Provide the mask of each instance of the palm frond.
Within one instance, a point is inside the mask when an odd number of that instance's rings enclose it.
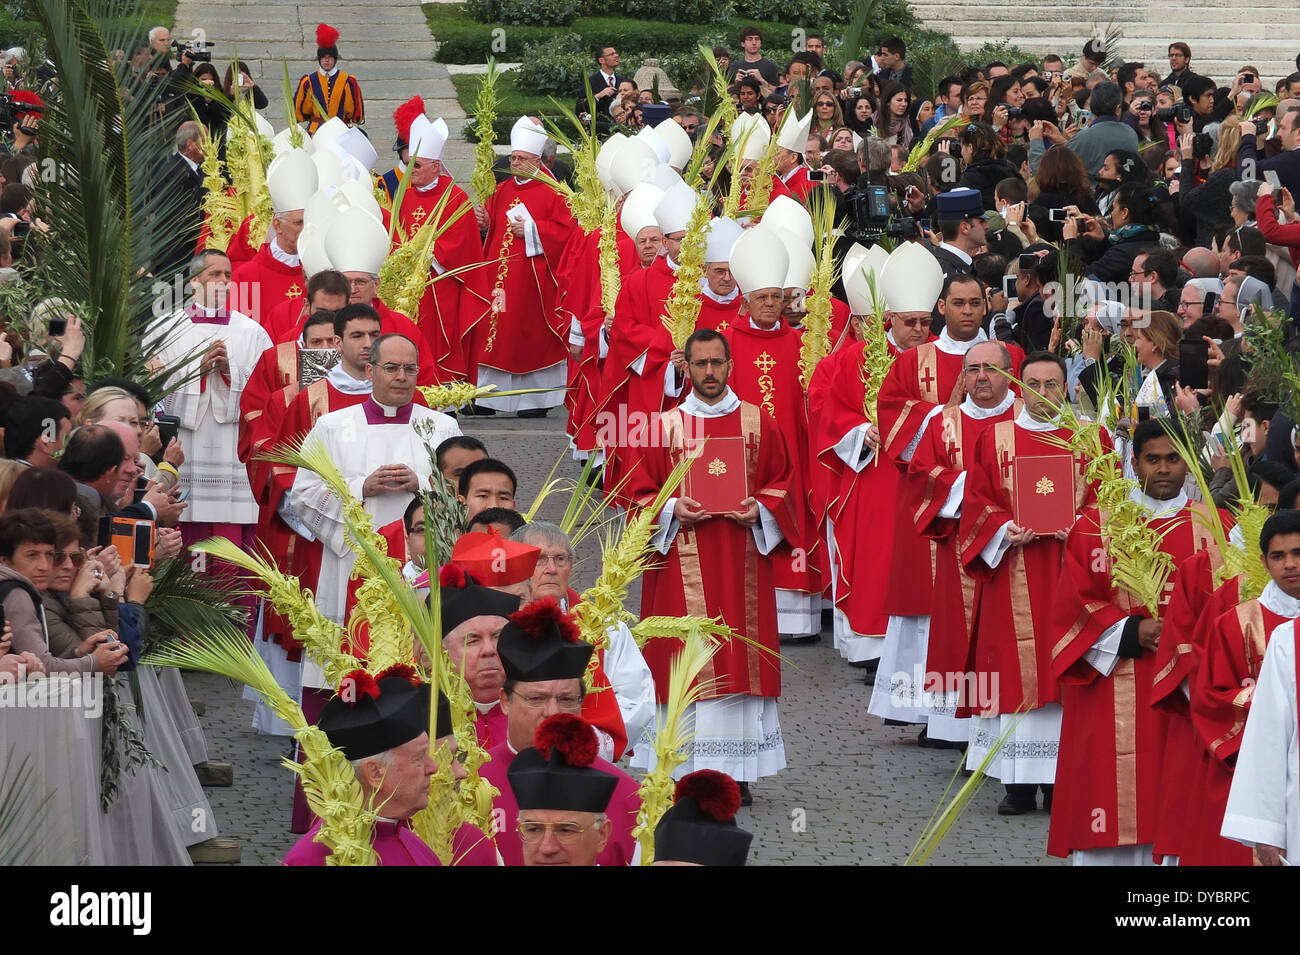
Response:
[[[153,572],[154,588],[146,604],[150,624],[144,652],[196,632],[217,631],[244,632],[247,627],[247,613],[234,602],[240,588],[233,579],[196,571],[188,560],[177,557],[159,562]]]
[[[55,792],[44,790],[31,763],[31,753],[25,753],[19,761],[16,756],[16,743],[5,756],[3,765],[0,769],[0,865],[7,866],[41,865],[43,844],[50,834],[50,828],[45,825]]]

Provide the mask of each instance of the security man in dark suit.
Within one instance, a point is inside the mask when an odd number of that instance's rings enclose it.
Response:
[[[179,125],[174,138],[175,151],[167,157],[160,172],[159,187],[168,198],[162,207],[167,221],[161,225],[165,232],[174,236],[174,240],[163,254],[154,274],[162,278],[169,278],[185,267],[194,254],[203,223],[206,190],[203,185],[203,175],[199,168],[205,157],[201,139],[202,133],[197,123],[189,121]]]
[[[932,252],[943,270],[945,278],[960,274],[968,275],[974,273],[972,262],[974,253],[986,243],[986,214],[980,190],[962,187],[938,194],[936,198],[937,218],[942,241]],[[936,334],[944,327],[943,317],[936,310],[932,327]]]

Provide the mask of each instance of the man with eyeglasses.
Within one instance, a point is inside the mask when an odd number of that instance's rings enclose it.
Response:
[[[800,539],[799,506],[790,476],[794,466],[778,425],[761,407],[741,400],[728,384],[734,369],[729,341],[717,331],[699,328],[686,340],[682,355],[692,389],[680,406],[661,415],[629,484],[629,496],[642,507],[653,502],[675,465],[706,439],[704,454],[693,461],[691,476],[663,508],[652,543],[666,558],[645,572],[642,585],[641,616],[718,615],[736,633],[712,660],[715,679],[702,689],[702,699],[687,710],[696,728],[696,748],[677,773],[709,768],[725,772],[742,784],[742,799],[750,799],[748,784],[781,771],[787,765],[776,700],[781,694],[778,621],[772,553],[781,539]],[[672,661],[682,642],[662,638],[646,644],[645,658],[655,678],[658,712],[663,713]],[[696,483],[712,478],[730,482],[708,506],[691,495]],[[653,747],[639,746],[632,765],[652,769]]]
[[[593,691],[584,702],[582,717],[605,734],[601,739],[602,756],[617,762],[629,744],[635,747],[653,718],[655,694],[653,676],[625,623],[620,621],[607,629],[608,648],[597,649],[598,665],[592,680]],[[536,546],[541,550],[533,574],[530,594],[533,599],[552,597],[570,612],[582,599],[569,585],[577,556],[568,537],[559,526],[535,520],[514,532],[511,539]]]
[[[1026,357],[1023,367],[1024,406],[1015,417],[987,425],[965,456],[967,481],[957,536],[963,569],[978,582],[972,636],[975,686],[989,688],[983,699],[974,701],[967,767],[978,766],[1007,729],[1016,726],[985,772],[1004,783],[1007,793],[997,809],[1000,815],[1019,815],[1037,809],[1037,788],[1044,792],[1043,808],[1050,811],[1062,715],[1059,689],[1051,668],[1050,615],[1052,599],[1064,564],[1064,542],[1069,528],[1047,531],[1016,523],[1020,496],[1066,495],[1075,516],[1095,500],[1095,488],[1085,477],[1086,462],[1058,445],[1072,434],[1057,424],[1058,408],[1067,399],[1065,363],[1051,352],[1037,351]],[[1044,458],[1071,461],[1072,485],[1036,487]],[[1032,458],[1033,466],[1018,477],[1014,462]]]
[[[608,825],[607,842],[595,856],[601,865],[633,865],[636,845],[632,835],[640,805],[637,781],[598,755],[594,730],[581,717],[585,693],[583,678],[595,647],[578,639],[577,623],[551,597],[533,601],[514,613],[500,632],[497,647],[506,675],[500,698],[507,722],[507,737],[489,750],[490,761],[482,767],[481,776],[501,791],[494,801],[494,816],[501,823],[496,836],[498,850],[506,865],[524,865],[529,846],[519,838],[518,825],[522,806],[537,810],[545,807],[518,801],[507,773],[517,756],[533,746],[544,720],[563,717],[582,725],[588,734],[592,758],[584,764],[613,778],[612,797],[607,798]]]
[[[580,718],[559,714],[546,720],[538,729],[531,747],[522,751],[512,760],[507,779],[519,809],[514,833],[502,833],[498,842],[522,843],[522,865],[596,866],[610,843],[613,827],[607,811],[617,792],[618,780],[593,764],[592,731]]]

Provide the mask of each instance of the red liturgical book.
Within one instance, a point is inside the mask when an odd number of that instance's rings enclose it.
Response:
[[[1041,536],[1054,534],[1058,530],[1070,528],[1074,521],[1074,463],[1071,455],[1046,455],[1040,456],[1017,457],[1014,462],[1013,483],[1013,505],[1016,524],[1023,528],[1031,529]]]
[[[741,502],[749,496],[745,463],[744,438],[738,437],[710,437],[687,472],[684,482],[684,494],[698,502],[704,510],[711,514],[725,514],[743,509]]]

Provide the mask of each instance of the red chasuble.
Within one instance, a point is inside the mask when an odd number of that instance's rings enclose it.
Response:
[[[902,490],[918,533],[937,542],[933,598],[927,656],[927,690],[944,693],[952,689],[930,684],[933,675],[962,688],[968,661],[975,583],[962,569],[956,519],[941,517],[940,513],[959,476],[968,469],[967,456],[973,452],[981,436],[999,423],[1013,424],[1022,404],[1016,398],[1004,411],[983,419],[968,414],[964,405],[946,408],[930,420],[909,466],[906,486]],[[968,701],[961,700],[958,706],[965,707]]]
[[[697,330],[706,328],[725,333],[736,323],[748,320],[740,318],[739,309],[743,296],[737,291],[731,301],[724,304],[716,301],[705,294],[701,294],[701,307],[695,326]]]
[[[654,425],[648,416],[668,406],[669,400],[663,394],[664,373],[671,349],[671,338],[662,324],[664,304],[671,293],[676,274],[661,255],[648,268],[629,276],[622,285],[616,304],[615,319],[609,334],[609,348],[602,371],[595,421],[596,441],[606,452],[604,487],[613,489],[635,464],[639,454],[636,445],[644,444]],[[640,373],[633,368],[643,356]]]
[[[248,315],[260,324],[264,325],[270,311],[276,304],[303,296],[307,281],[301,266],[286,265],[272,257],[269,242],[262,245],[252,259],[233,267],[229,297],[231,309]]]
[[[767,649],[758,649],[747,642],[728,641],[701,674],[698,682],[710,684],[705,700],[733,694],[775,698],[781,694],[775,590],[771,560],[759,554],[752,530],[727,517],[714,517],[678,531],[665,558],[651,566],[642,579],[641,617],[694,615],[721,618],[732,630]],[[737,410],[724,416],[708,418],[691,415],[678,408],[666,412],[660,421],[655,446],[647,448],[628,490],[641,507],[651,503],[676,463],[686,456],[686,438],[743,437],[750,494],[774,515],[784,535],[796,537],[797,525],[789,495],[790,461],[779,430],[757,406],[742,402]],[[655,679],[657,702],[666,703],[670,663],[681,647],[680,640],[660,639],[648,641],[643,653]]]
[[[808,167],[800,164],[791,172],[787,178],[780,180],[787,190],[800,202],[804,202],[815,185],[807,179]]]
[[[1220,835],[1235,763],[1267,644],[1274,630],[1291,619],[1266,608],[1257,597],[1216,616],[1204,632],[1206,640],[1198,645],[1199,659],[1191,689],[1191,717],[1205,758],[1201,765],[1198,793],[1187,813],[1185,835],[1179,847],[1180,865],[1253,865],[1255,850]]]
[[[809,501],[809,427],[805,394],[800,379],[799,360],[803,332],[780,322],[770,331],[753,328],[749,316],[743,316],[724,333],[730,344],[733,370],[728,383],[742,401],[758,406],[780,430],[791,465],[788,486],[799,529],[798,536],[785,538],[770,554],[775,586],[779,589],[809,594],[822,592],[821,570],[813,556],[819,540],[813,535],[816,526]]]
[[[1238,579],[1231,578],[1215,591],[1212,584],[1223,559],[1212,537],[1203,549],[1192,555],[1180,566],[1156,654],[1156,668],[1151,691],[1151,704],[1158,709],[1164,722],[1164,740],[1161,753],[1156,835],[1154,846],[1155,861],[1160,862],[1165,855],[1180,856],[1188,833],[1188,821],[1200,797],[1199,788],[1211,758],[1197,739],[1183,685],[1190,685],[1196,672],[1210,625],[1238,602]],[[1231,518],[1221,514],[1225,527],[1231,527]],[[1222,813],[1213,825],[1216,838]]]
[[[628,866],[631,862],[636,848],[632,833],[641,804],[638,783],[629,775],[608,761],[597,757],[590,767],[617,777],[619,781],[606,811],[613,829],[606,847],[597,858],[597,866]],[[520,866],[524,864],[522,844],[516,828],[518,821],[518,806],[507,777],[508,768],[515,755],[508,742],[504,740],[489,751],[490,761],[483,765],[479,774],[501,792],[494,800],[494,818],[499,826],[496,836],[496,846],[506,866]]]
[[[274,395],[287,387],[298,385],[298,343],[291,341],[276,345],[263,353],[254,368],[240,398],[241,413],[238,450],[239,459],[247,465],[255,496],[260,472],[268,467],[267,463],[253,460],[254,456],[262,452],[278,433],[279,417],[285,406],[285,402],[272,402]]]
[[[489,304],[489,276],[495,275],[495,269],[472,268],[453,276],[437,279],[425,292],[419,303],[418,327],[432,351],[436,365],[435,380],[439,383],[471,379],[469,339]],[[406,235],[415,234],[429,218],[449,189],[451,194],[439,218],[439,224],[448,222],[461,206],[466,209],[435,242],[433,256],[446,272],[483,262],[483,250],[469,197],[445,174],[425,193],[410,187],[405,191],[399,222]],[[384,211],[384,225],[389,227],[391,212]],[[394,250],[402,243],[395,241]]]
[[[1053,672],[1059,682],[1064,712],[1048,850],[1051,855],[1066,856],[1072,850],[1151,844],[1156,837],[1157,791],[1164,726],[1161,714],[1150,705],[1152,680],[1156,670],[1156,654],[1144,651],[1137,658],[1120,658],[1106,678],[1083,658],[1109,627],[1131,616],[1147,617],[1147,611],[1111,584],[1109,555],[1100,535],[1099,513],[1091,506],[1082,513],[1065,544],[1065,564],[1053,606],[1051,632]],[[1188,505],[1172,516],[1151,519],[1150,524],[1162,537],[1161,548],[1179,563],[1206,546],[1206,535],[1193,514],[1198,505]],[[1161,605],[1166,607],[1178,574],[1176,570]]]
[[[252,243],[259,240],[250,240],[250,228],[254,217],[250,215],[243,220],[235,234],[231,238],[227,244],[226,253],[231,262],[233,268],[254,258],[258,250],[257,246]]]
[[[304,295],[276,303],[266,313],[262,324],[274,343],[278,344],[293,341],[300,338],[302,326],[308,313],[306,309],[307,299]]]
[[[563,322],[556,307],[558,295],[556,275],[565,247],[576,225],[564,199],[546,183],[530,180],[521,184],[512,177],[499,184],[486,205],[489,227],[483,246],[483,259],[491,260],[485,267],[489,299],[500,311],[489,308],[473,333],[474,363],[518,375],[533,373],[565,361],[568,356],[568,325]],[[527,209],[538,231],[542,253],[528,257],[525,236],[512,236],[507,211],[520,203]]]
[[[852,430],[869,423],[864,410],[863,343],[856,341],[825,357],[815,370],[808,392],[811,447],[816,456],[809,484],[818,527],[828,520],[834,526],[837,609],[844,613],[855,634],[883,637],[889,617],[884,608],[886,585],[893,556],[895,499],[898,491],[899,470],[891,461],[875,457],[857,472],[844,463],[835,447]]]
[[[989,687],[990,697],[976,714],[988,717],[1036,709],[1061,699],[1051,665],[1051,611],[1064,560],[1064,543],[1053,536],[1039,537],[1027,545],[1009,547],[992,570],[979,555],[1005,524],[1013,522],[1014,462],[1018,457],[1055,456],[1072,462],[1074,514],[1095,502],[1095,489],[1085,480],[1086,462],[1048,441],[1049,436],[1067,440],[1071,433],[1067,428],[1041,432],[1028,430],[1013,422],[1001,421],[977,440],[973,458],[968,463],[964,502],[958,532],[959,554],[966,572],[977,581],[972,629],[972,670],[996,677],[976,684]],[[1068,494],[1070,489],[1054,489]]]

